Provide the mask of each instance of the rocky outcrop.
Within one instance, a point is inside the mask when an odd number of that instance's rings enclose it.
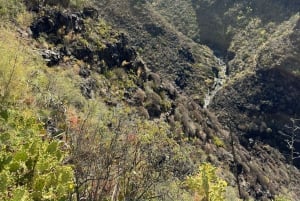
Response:
[[[83,18],[83,13],[69,13],[60,11],[52,10],[46,10],[46,14],[43,16],[34,21],[30,27],[31,30],[34,38],[36,38],[40,36],[40,34],[44,33],[49,35],[50,34],[58,34],[58,30],[62,28],[64,29],[65,34],[67,34],[72,31],[76,32],[77,33],[82,32],[84,29],[83,21],[82,16]],[[51,41],[52,42],[56,44],[60,42],[61,42],[58,37],[57,40]]]
[[[84,8],[82,12],[77,12],[73,13],[67,11],[47,10],[45,15],[35,20],[30,27],[33,38],[43,37],[50,43],[54,44],[56,46],[54,50],[40,50],[41,54],[47,62],[48,66],[58,65],[61,60],[66,56],[75,58],[78,60],[83,60],[91,65],[95,65],[95,69],[99,68],[102,61],[104,62],[103,68],[112,68],[118,66],[122,66],[125,61],[126,65],[126,69],[137,71],[140,66],[141,68],[140,62],[136,62],[137,57],[137,53],[132,47],[128,47],[128,40],[124,33],[116,34],[115,39],[114,37],[115,42],[109,42],[102,38],[101,35],[93,37],[93,38],[89,36],[89,32],[86,28],[86,24],[85,17],[91,17],[95,18],[97,14],[97,10],[89,8]],[[80,70],[81,75],[85,77],[86,72],[81,71]],[[101,69],[97,71],[103,73],[106,69]],[[72,40],[66,38],[70,36],[75,38]],[[103,46],[98,46],[101,42]],[[93,26],[92,24],[87,26]]]

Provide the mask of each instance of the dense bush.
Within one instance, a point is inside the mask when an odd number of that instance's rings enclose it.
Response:
[[[190,189],[191,189],[196,193],[197,199],[197,200],[204,201],[224,201],[225,199],[224,195],[227,184],[226,181],[222,180],[222,179],[217,177],[216,172],[216,168],[212,166],[212,165],[208,163],[205,163],[200,166],[199,171],[197,175],[188,177],[186,181],[186,183]]]
[[[62,145],[59,141],[43,140],[42,138],[45,134],[43,127],[33,116],[29,111],[21,112],[11,109],[7,110],[2,110],[0,116],[1,127],[0,140],[0,199],[5,201],[8,200],[61,200],[66,198],[73,189],[73,171],[71,167],[62,163],[66,153],[62,149]]]
[[[0,38],[5,38],[5,41],[0,39],[0,53],[2,56],[0,63],[0,182],[0,200],[8,201],[11,200],[65,200],[69,193],[73,192],[73,168],[69,165],[64,165],[64,161],[67,155],[68,151],[62,147],[63,143],[49,138],[42,123],[38,120],[35,105],[35,98],[28,81],[32,73],[38,69],[43,64],[33,61],[33,55],[17,40],[12,32],[2,29],[0,34]]]

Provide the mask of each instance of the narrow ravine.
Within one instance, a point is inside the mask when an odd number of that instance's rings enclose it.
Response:
[[[225,62],[222,59],[218,58],[218,64],[219,64],[218,68],[218,72],[215,73],[214,82],[214,83],[210,90],[209,88],[207,94],[205,95],[203,108],[205,108],[206,109],[210,104],[214,97],[217,93],[218,91],[222,89],[223,86],[226,82],[228,78],[227,74],[226,73],[227,66]]]

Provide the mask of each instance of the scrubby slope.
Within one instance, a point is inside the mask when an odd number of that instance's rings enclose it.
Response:
[[[87,2],[89,7],[75,8],[74,4],[55,6],[44,5],[29,15],[22,6],[22,16],[16,21],[5,15],[7,22],[17,25],[21,41],[26,41],[25,47],[33,50],[35,57],[44,60],[44,64],[30,71],[31,77],[24,76],[32,96],[28,101],[21,102],[22,106],[28,104],[33,108],[40,123],[44,123],[47,139],[62,141],[70,154],[63,162],[73,165],[75,182],[69,190],[69,199],[111,200],[151,200],[189,200],[198,199],[200,195],[193,195],[184,182],[187,175],[192,175],[203,161],[210,162],[221,170],[217,175],[229,183],[226,195],[227,200],[238,199],[238,189],[242,199],[270,200],[281,194],[289,195],[292,200],[298,200],[299,172],[283,155],[288,150],[282,141],[286,139],[279,131],[289,134],[289,129],[281,130],[291,117],[297,118],[299,114],[299,86],[299,24],[298,3],[291,1],[285,4],[280,1],[266,1],[266,5],[275,9],[265,10],[265,5],[255,1],[249,3],[241,1],[135,1],[106,0],[106,1]],[[227,83],[219,89],[208,109],[203,109],[205,95],[209,89],[214,91],[219,72],[224,66],[229,77],[224,79]],[[20,16],[18,11],[11,16]],[[272,14],[280,11],[280,16]],[[31,10],[31,4],[26,6]]]
[[[172,50],[173,44],[166,44],[158,39],[165,38],[180,39],[181,43],[188,46],[192,44],[201,48],[205,45],[211,48],[214,54],[223,59],[227,67],[228,80],[223,90],[219,90],[210,109],[214,111],[225,128],[227,127],[241,142],[244,147],[237,148],[242,156],[243,148],[248,156],[240,160],[239,164],[243,164],[239,171],[243,185],[248,192],[257,199],[263,199],[267,194],[266,189],[282,188],[285,178],[272,167],[274,166],[281,167],[286,172],[291,172],[284,166],[285,160],[275,149],[279,149],[282,154],[287,154],[288,148],[286,142],[287,138],[278,133],[289,132],[284,125],[290,125],[290,118],[299,118],[298,106],[299,92],[298,86],[299,56],[299,46],[298,42],[299,34],[299,2],[295,1],[170,1],[149,1],[149,3],[132,1],[134,5],[125,2],[109,1],[108,5],[116,16],[121,18],[111,19],[112,23],[126,30],[133,39],[133,44],[139,47],[145,48],[145,42],[138,43],[140,38],[145,39],[147,47],[160,41],[160,46],[154,46],[150,49],[146,49],[145,53],[141,52],[147,64],[170,81],[176,83],[176,77],[172,77],[168,74],[182,68],[186,65],[176,59],[179,46]],[[204,63],[208,69],[208,74],[203,74],[204,70],[197,75],[190,76],[187,69],[180,75],[181,79],[186,80],[188,84],[178,90],[187,94],[194,98],[210,89],[214,89],[213,82],[209,81],[199,87],[195,87],[193,77],[199,80],[199,75],[213,79],[214,71],[222,66],[217,63]],[[148,31],[144,23],[157,25],[152,30],[161,30],[155,37],[142,34]],[[272,149],[276,152],[269,167],[265,161]],[[153,66],[153,59],[149,59],[153,47],[155,47],[157,67]],[[249,158],[253,159],[257,165],[258,169],[249,168]],[[266,182],[259,176],[253,175],[264,175],[269,178],[271,183]],[[175,61],[170,70],[164,66],[169,66],[169,61]],[[110,19],[110,13],[103,11],[104,15]],[[259,146],[253,149],[251,142]],[[189,71],[193,74],[199,73],[198,71]],[[265,150],[266,144],[272,145]],[[129,17],[135,18],[134,23]],[[281,165],[275,164],[282,160]],[[191,51],[194,56],[198,53]],[[202,105],[201,101],[194,100]],[[295,149],[299,148],[296,142]],[[134,31],[137,26],[139,31]],[[159,55],[164,55],[162,60]],[[204,62],[200,58],[199,63]],[[218,71],[214,74],[218,77]],[[266,169],[272,169],[269,173]],[[168,53],[173,51],[173,55]],[[261,178],[257,180],[253,178]]]

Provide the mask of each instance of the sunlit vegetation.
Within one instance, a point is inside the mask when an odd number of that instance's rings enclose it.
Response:
[[[190,200],[191,195],[183,190],[179,178],[191,172],[193,168],[187,152],[169,137],[170,127],[165,123],[160,123],[137,118],[135,111],[125,104],[120,103],[118,107],[112,108],[105,105],[106,99],[88,100],[84,98],[80,91],[81,79],[78,74],[78,67],[68,68],[59,70],[46,67],[40,57],[30,50],[30,46],[21,43],[13,32],[3,29],[1,33],[1,53],[4,57],[1,61],[1,153],[1,167],[0,171],[1,179],[1,200],[78,200],[85,197],[91,200],[101,200],[114,196],[118,199],[159,199],[170,196],[170,200]],[[124,89],[135,85],[127,74],[121,70],[116,70],[105,76],[95,74],[94,78],[99,80],[99,85],[105,86],[104,80],[111,79],[109,86],[113,91],[109,92],[120,102]],[[168,185],[172,185],[173,189],[166,189]]]
[[[228,149],[228,141],[219,124],[214,124],[219,121],[206,113],[194,102],[178,93],[175,87],[162,82],[162,78],[157,73],[149,73],[143,78],[146,68],[133,48],[127,53],[133,55],[134,61],[128,61],[118,54],[127,47],[127,38],[103,20],[96,17],[79,17],[81,21],[83,29],[77,32],[64,25],[50,34],[42,32],[34,41],[28,33],[24,38],[22,29],[28,28],[34,18],[43,14],[36,10],[34,14],[28,11],[34,6],[50,8],[60,12],[66,9],[80,9],[92,2],[84,0],[45,1],[31,0],[26,1],[16,0],[6,1],[0,0],[0,43],[0,200],[9,201],[27,200],[42,201],[88,200],[93,201],[149,200],[158,201],[226,201],[239,200],[234,175],[228,170],[236,162]],[[63,55],[55,65],[48,67],[41,55],[45,49],[52,51],[70,45],[73,50],[69,55]],[[257,173],[255,181],[267,187],[271,182],[261,171],[256,163],[248,170]],[[259,43],[263,43],[268,35],[269,31],[261,28],[255,33],[260,36]],[[72,55],[78,49],[91,52],[92,56],[88,54],[80,58]],[[282,196],[277,196],[275,201],[290,201]],[[195,26],[193,31],[187,35],[194,36],[198,34]],[[246,15],[242,13],[236,21],[243,21]],[[220,157],[227,157],[228,161],[220,162]],[[57,36],[58,45],[50,40]],[[138,70],[133,67],[135,62],[139,63]],[[205,85],[212,85],[210,77]],[[88,96],[83,92],[89,87]],[[226,173],[219,174],[225,167]],[[196,12],[191,17],[196,20]],[[195,67],[201,69],[202,63]],[[255,25],[261,21],[253,21]],[[241,171],[247,170],[242,166]],[[189,21],[189,17],[182,19]],[[109,59],[113,60],[109,65]],[[146,1],[135,1],[142,3]]]
[[[66,199],[69,193],[71,193],[74,187],[73,174],[73,168],[69,165],[64,165],[63,161],[67,153],[63,148],[63,143],[55,140],[48,140],[42,125],[38,123],[31,111],[17,111],[12,108],[1,111],[1,120],[0,165],[0,200],[57,200]]]
[[[22,2],[21,0],[1,0],[0,3],[0,16],[2,20],[14,19],[20,14],[25,12],[25,6]]]
[[[28,48],[19,42],[14,34],[8,30],[2,29],[0,36],[0,51],[3,56],[0,63],[0,75],[1,79],[0,90],[0,120],[1,124],[0,129],[0,197],[1,200],[59,200],[66,199],[73,190],[74,184],[73,170],[71,166],[63,163],[68,154],[68,150],[63,147],[65,143],[50,138],[47,134],[43,124],[37,117],[36,99],[28,79],[34,80],[33,73],[43,66],[43,63],[30,52]]]
[[[226,190],[227,182],[219,178],[216,174],[216,168],[212,166],[212,165],[208,163],[204,163],[199,167],[199,171],[196,175],[192,176],[189,176],[186,181],[187,186],[195,192],[195,200],[204,201],[224,201],[225,199],[224,194]]]
[[[290,201],[292,200],[284,196],[277,196],[275,199],[275,201]]]

